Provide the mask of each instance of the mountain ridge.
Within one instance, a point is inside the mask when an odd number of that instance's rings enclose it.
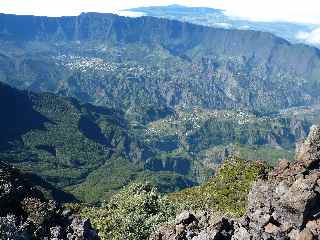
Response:
[[[217,29],[163,19],[149,17],[133,18],[120,17],[116,15],[91,13],[73,17],[51,18],[26,16],[0,15],[0,40],[2,44],[0,60],[3,67],[0,80],[20,88],[25,88],[35,91],[49,91],[78,98],[83,101],[98,104],[114,104],[119,107],[119,96],[127,94],[128,102],[121,107],[128,109],[143,105],[161,106],[161,108],[176,108],[180,106],[199,106],[210,109],[243,108],[251,111],[272,112],[289,107],[316,104],[320,101],[316,93],[319,86],[320,67],[320,50],[304,45],[294,45],[271,34],[253,31]],[[98,71],[92,66],[100,63],[102,68],[111,69]],[[73,64],[82,65],[81,69],[73,69]],[[26,33],[20,29],[30,29]],[[106,93],[105,89],[115,91]],[[295,88],[288,88],[294,83]]]
[[[298,36],[303,33],[307,35],[317,30],[319,26],[316,24],[299,23],[282,21],[256,21],[234,16],[230,16],[222,10],[213,8],[201,7],[191,7],[180,5],[171,5],[167,6],[159,6],[141,7],[124,10],[146,16],[150,16],[175,20],[179,20],[205,26],[220,27],[227,29],[235,29],[254,30],[273,33],[278,36],[286,39],[293,43],[297,43],[301,42],[313,46],[319,47],[319,43],[316,41],[309,41]]]

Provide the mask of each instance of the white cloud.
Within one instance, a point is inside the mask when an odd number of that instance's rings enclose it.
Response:
[[[320,45],[320,28],[318,28],[310,32],[299,32],[296,36],[297,39],[302,40],[310,44],[316,45]]]
[[[222,23],[224,22],[220,23],[215,23],[214,25],[218,27],[230,29],[228,28],[232,28],[232,24],[226,23]]]
[[[244,30],[250,30],[251,28],[251,27],[247,25],[242,25],[244,26],[240,26],[239,29]]]
[[[114,11],[112,12],[120,16],[133,17],[140,17],[144,16],[144,13],[138,12],[128,11],[124,10],[126,11],[118,10],[120,11]]]
[[[318,0],[253,0],[243,0],[239,1],[233,0],[222,0],[217,2],[217,6],[226,9],[227,15],[254,20],[267,21],[283,21],[298,22],[320,24],[320,1]]]
[[[249,19],[268,21],[287,21],[311,23],[320,24],[320,0],[231,0],[121,0],[117,1],[109,0],[27,0],[0,0],[0,12],[7,13],[43,15],[52,16],[77,15],[83,12],[118,12],[119,10],[142,6],[178,4],[190,6],[204,6],[216,8],[225,9],[227,14],[233,16]]]

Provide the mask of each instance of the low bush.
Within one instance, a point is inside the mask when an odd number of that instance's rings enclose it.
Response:
[[[189,188],[179,192],[170,194],[168,198],[177,205],[180,210],[194,210],[211,209],[235,217],[241,217],[245,212],[246,208],[247,196],[253,182],[260,176],[264,175],[267,169],[266,164],[251,161],[247,161],[234,157],[227,160],[220,168],[217,174],[202,185],[198,187]]]
[[[147,239],[152,231],[160,224],[166,222],[175,217],[175,204],[171,203],[166,197],[162,197],[155,188],[148,184],[141,184],[135,183],[123,189],[112,197],[109,202],[100,208],[86,208],[82,210],[81,215],[90,219],[94,227],[97,229],[102,240],[107,240],[111,239],[116,240],[138,240]]]

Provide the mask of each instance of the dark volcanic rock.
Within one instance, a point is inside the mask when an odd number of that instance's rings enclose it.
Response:
[[[23,207],[22,203],[25,199],[30,198],[34,198],[40,201],[45,200],[41,192],[30,186],[22,179],[21,180],[19,171],[0,161],[0,215],[4,215],[9,213],[13,210],[18,213],[23,212]],[[10,204],[10,208],[8,208],[8,204]]]
[[[159,228],[157,232],[150,236],[150,240],[186,240],[190,239],[197,240],[208,240],[231,239],[232,235],[234,231],[233,225],[233,221],[226,218],[220,217],[208,212],[200,212],[196,214],[186,211],[177,216],[176,220],[175,225],[166,225]]]
[[[319,165],[320,161],[320,127],[313,126],[305,143],[300,148],[297,154],[297,161],[290,165],[284,162],[280,162],[279,166],[270,176],[268,181],[258,181],[253,187],[248,197],[248,210],[245,218],[248,225],[239,224],[236,228],[236,232],[245,232],[250,235],[253,239],[286,239],[287,236],[293,239],[314,239],[314,237],[319,237],[318,231],[319,227],[320,207],[320,193],[319,189],[320,177]],[[235,235],[233,239],[245,239],[240,236]]]
[[[24,180],[23,176],[19,171],[0,161],[0,239],[11,240],[29,240],[33,239],[40,240],[44,239],[61,240],[98,240],[99,238],[97,234],[92,228],[89,220],[83,220],[78,216],[68,214],[64,214],[60,206],[55,202],[51,200],[46,200],[42,193],[30,184]]]
[[[87,219],[81,219],[81,218],[77,216],[72,221],[69,227],[67,237],[69,239],[75,240],[88,239],[99,239],[99,238],[95,230],[93,230],[90,221]]]

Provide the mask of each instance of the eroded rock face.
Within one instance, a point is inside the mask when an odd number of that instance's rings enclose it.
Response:
[[[271,173],[267,181],[258,180],[252,188],[248,196],[248,209],[245,217],[247,221],[248,225],[239,224],[235,226],[236,230],[241,229],[251,236],[252,239],[314,239],[319,237],[318,228],[320,227],[319,223],[320,211],[320,190],[319,192],[320,174],[319,164],[320,162],[320,127],[313,126],[309,136],[297,153],[297,161],[290,165],[283,161],[279,162],[279,166]],[[244,239],[234,235],[233,239]]]
[[[80,217],[71,213],[67,214],[60,207],[56,202],[50,200],[46,200],[41,192],[25,181],[19,171],[0,161],[0,240],[42,240],[46,239],[59,240],[98,240],[99,238],[95,230],[93,230],[89,221],[80,219]]]
[[[272,172],[271,172],[266,180],[258,180],[253,186],[248,196],[248,205],[246,214],[240,219],[233,221],[226,218],[214,218],[212,213],[201,214],[196,216],[191,213],[185,212],[180,215],[175,227],[171,226],[164,228],[160,228],[156,235],[151,240],[170,240],[177,239],[210,240],[228,239],[235,240],[284,240],[288,239],[299,240],[313,240],[320,239],[320,127],[313,126],[308,138],[300,147],[297,153],[297,161],[291,164],[284,160],[280,161],[278,167]],[[168,231],[170,228],[170,235],[166,235]],[[191,231],[193,236],[187,235]],[[186,221],[186,219],[192,219],[192,221]]]
[[[229,220],[226,218],[222,218],[208,212],[199,212],[195,214],[185,211],[176,217],[175,225],[168,225],[160,227],[159,230],[150,237],[150,240],[186,240],[190,239],[197,240],[208,240],[227,239],[231,239],[233,232],[233,221]]]

